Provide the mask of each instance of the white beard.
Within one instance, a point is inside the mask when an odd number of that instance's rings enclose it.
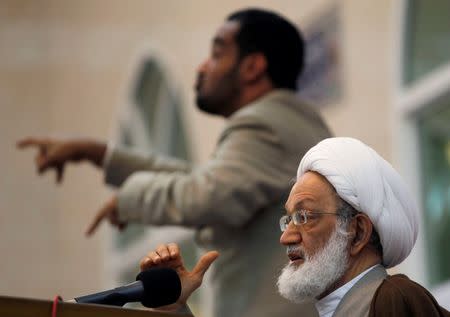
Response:
[[[302,264],[298,265],[290,263],[285,266],[278,279],[277,285],[280,295],[289,300],[296,303],[301,303],[313,300],[323,293],[344,274],[348,266],[348,256],[347,252],[348,236],[341,231],[338,224],[335,230],[322,250],[311,256],[303,252],[305,260]],[[298,245],[292,247],[301,249]]]

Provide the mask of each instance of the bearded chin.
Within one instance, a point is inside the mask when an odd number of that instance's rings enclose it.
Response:
[[[342,277],[348,266],[348,258],[347,249],[348,237],[337,228],[336,228],[324,248],[312,256],[306,255],[304,263],[298,266],[294,264],[290,263],[286,265],[279,276],[277,284],[280,295],[289,300],[296,303],[302,303],[313,300],[323,293],[340,278]]]

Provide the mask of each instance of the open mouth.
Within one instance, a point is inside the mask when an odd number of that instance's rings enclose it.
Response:
[[[296,245],[288,245],[287,248],[286,253],[289,259],[290,259],[290,263],[295,263],[304,262],[305,260],[305,253],[303,249],[300,246]]]
[[[288,256],[291,262],[294,262],[300,260],[304,260],[304,258],[302,254],[296,253],[288,253]]]

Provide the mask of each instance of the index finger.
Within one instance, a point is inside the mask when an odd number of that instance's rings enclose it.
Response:
[[[45,143],[44,139],[32,137],[28,137],[23,139],[22,139],[17,142],[16,145],[19,148],[25,148],[31,146],[43,146]]]
[[[108,212],[108,208],[104,208],[97,213],[94,219],[89,226],[86,232],[87,237],[88,236],[91,236],[96,230],[98,226],[103,220],[106,216]]]

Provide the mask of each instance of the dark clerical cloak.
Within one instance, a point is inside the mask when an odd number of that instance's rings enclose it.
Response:
[[[344,296],[336,309],[333,317],[399,317],[406,316],[410,317],[419,316],[425,317],[444,316],[450,316],[450,312],[440,307],[434,298],[427,290],[404,275],[401,274],[389,276],[383,266],[378,265],[361,278]]]
[[[450,316],[450,312],[440,307],[434,297],[424,288],[404,275],[400,274],[386,277],[376,291],[370,306],[369,317],[388,316],[421,316],[425,317],[440,316]]]

